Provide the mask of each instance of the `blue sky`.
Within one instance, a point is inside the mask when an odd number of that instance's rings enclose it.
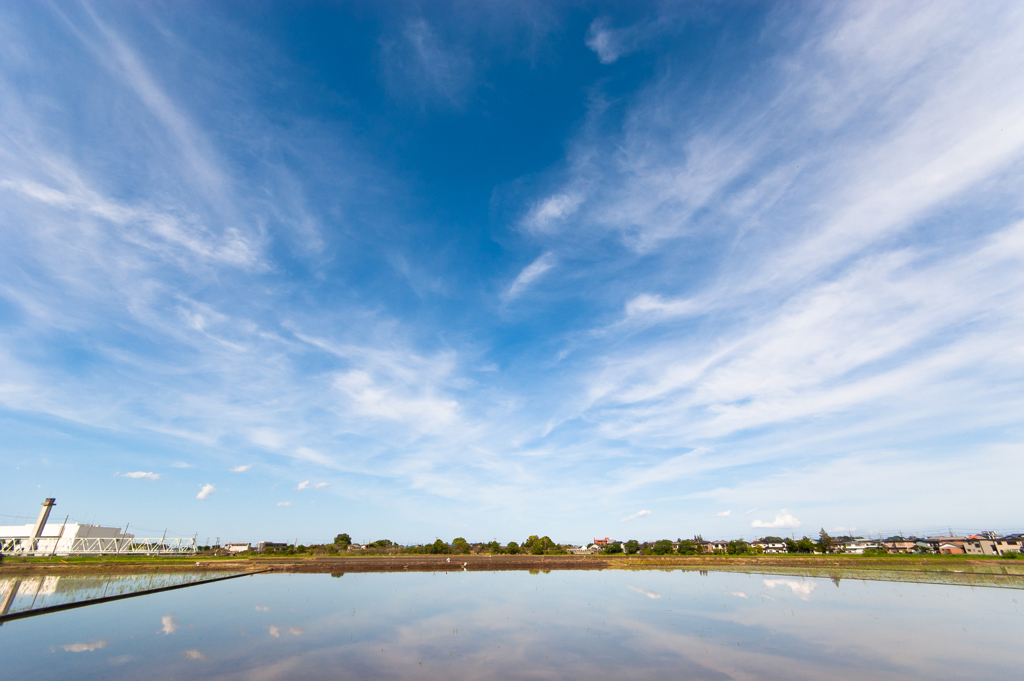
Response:
[[[1024,9],[1017,3],[608,3],[182,3],[13,3],[0,6],[0,452],[5,485],[0,522],[34,515],[43,496],[58,497],[57,516],[226,540],[324,541],[345,530],[355,538],[516,540],[538,532],[562,541],[787,533],[1020,529],[1020,505],[1010,484],[1024,473],[1024,70]]]

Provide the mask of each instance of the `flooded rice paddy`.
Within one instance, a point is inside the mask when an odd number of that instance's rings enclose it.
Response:
[[[775,574],[617,570],[596,572],[479,572],[319,575],[261,574],[9,621],[0,626],[0,655],[5,679],[422,679],[649,678],[696,679],[1021,679],[1020,643],[1024,638],[1024,592],[1018,589],[804,577]],[[101,593],[186,577],[166,575],[101,578],[64,577],[15,594],[10,611],[27,608],[25,597],[54,603],[94,597]]]

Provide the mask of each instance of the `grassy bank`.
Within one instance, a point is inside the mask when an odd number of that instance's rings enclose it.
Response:
[[[330,573],[415,571],[548,570],[651,569],[788,571],[807,575],[809,570],[827,576],[838,571],[960,575],[961,574],[1006,577],[1024,577],[1024,560],[1012,560],[995,557],[891,555],[879,556],[811,555],[792,554],[744,556],[711,555],[703,556],[679,556],[599,555],[591,556],[517,555],[497,554],[358,556],[266,556],[244,554],[240,556],[151,557],[123,556],[44,558],[5,558],[0,565],[0,573],[29,572],[65,573],[86,572],[144,572],[210,570],[250,570],[267,568],[280,572]]]

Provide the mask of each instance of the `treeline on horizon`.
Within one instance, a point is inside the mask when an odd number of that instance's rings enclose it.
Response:
[[[432,555],[445,554],[568,555],[571,545],[555,543],[549,536],[532,535],[522,542],[511,541],[504,545],[496,541],[471,543],[461,536],[448,543],[440,539],[428,544],[404,546],[387,539],[376,540],[359,546],[359,553],[366,555],[388,555],[407,554]],[[762,547],[742,540],[733,540],[727,543],[724,550],[705,551],[707,543],[700,534],[691,539],[662,540],[643,542],[633,539],[625,541],[610,541],[599,553],[603,555],[667,555],[671,554],[686,555],[722,554],[727,555],[755,555],[763,552]],[[332,543],[267,548],[266,553],[291,555],[300,554],[337,555],[349,551],[354,543],[348,533],[340,533]],[[822,530],[817,541],[804,536],[800,540],[770,536],[763,537],[758,541],[785,544],[788,553],[827,553],[832,551],[835,540]]]

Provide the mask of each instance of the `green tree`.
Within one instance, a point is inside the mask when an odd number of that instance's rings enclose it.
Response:
[[[796,542],[797,548],[797,552],[800,553],[811,554],[815,552],[816,545],[814,541],[805,536],[802,539]]]
[[[746,554],[749,546],[744,540],[735,540],[728,542],[726,552],[728,555],[739,555]]]
[[[609,554],[615,554],[622,553],[623,551],[622,545],[618,542],[609,542],[604,549],[604,553]]]
[[[351,543],[351,538],[349,534],[345,533],[341,533],[335,537],[334,542],[335,545],[343,549],[347,548]]]
[[[515,541],[510,541],[507,545],[507,553],[514,555],[520,553],[520,547]]]
[[[639,541],[631,539],[626,542],[624,546],[625,553],[630,554],[636,554],[639,549]]]
[[[651,548],[651,553],[654,555],[665,555],[673,551],[672,540],[664,539],[655,542]]]
[[[434,543],[425,547],[430,550],[425,551],[432,554],[446,554],[450,553],[450,547],[446,543],[439,539],[436,539]]]
[[[679,542],[678,553],[681,555],[696,555],[699,550],[697,544],[691,540],[682,540]]]
[[[786,545],[787,553],[797,553],[799,550],[798,545],[796,541],[790,538],[786,538],[784,541]]]
[[[471,550],[470,546],[466,539],[462,537],[456,537],[452,542],[452,548],[455,553],[468,554]]]
[[[835,542],[831,536],[822,528],[821,529],[819,535],[819,543],[824,554],[825,553],[832,553],[835,547]]]

